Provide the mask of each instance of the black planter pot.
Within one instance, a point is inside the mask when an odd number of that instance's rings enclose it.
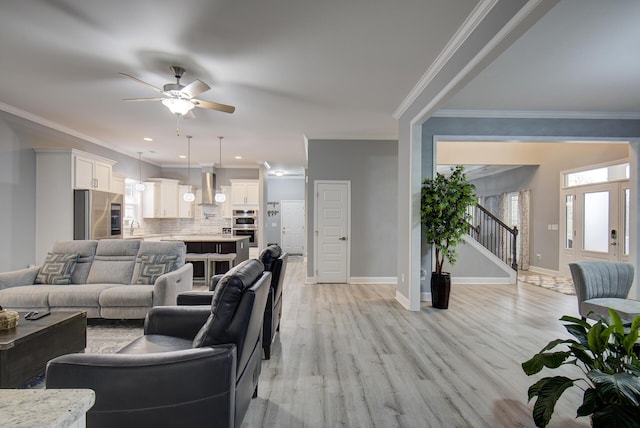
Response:
[[[448,309],[451,283],[451,278],[449,273],[438,274],[434,272],[431,278],[431,287],[432,307],[440,309]]]

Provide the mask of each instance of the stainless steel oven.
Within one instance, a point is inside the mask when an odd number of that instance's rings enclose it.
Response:
[[[234,229],[233,231],[233,235],[236,236],[249,236],[249,246],[252,247],[257,247],[257,230],[255,229]]]
[[[255,229],[257,226],[257,211],[253,210],[233,210],[233,220],[232,229]]]
[[[255,210],[247,210],[237,209],[233,211],[232,218],[233,216],[232,228],[234,236],[249,236],[249,245],[252,247],[257,247],[258,240],[257,236],[258,232],[257,211]]]

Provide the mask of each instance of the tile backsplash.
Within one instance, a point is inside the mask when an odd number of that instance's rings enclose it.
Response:
[[[143,218],[140,222],[140,228],[133,228],[133,235],[128,224],[124,224],[124,238],[154,235],[185,235],[192,234],[215,235],[222,234],[222,228],[231,227],[232,223],[231,219],[222,218],[222,208],[216,205],[210,206],[204,206],[194,203],[194,218]]]

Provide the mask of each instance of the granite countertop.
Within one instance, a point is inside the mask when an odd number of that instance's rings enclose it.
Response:
[[[3,426],[16,428],[29,427],[65,428],[69,426],[85,415],[95,402],[95,392],[89,389],[0,389],[0,420]]]
[[[141,239],[151,241],[174,240],[188,242],[236,242],[249,239],[249,236],[244,236],[205,234],[201,235],[197,233],[192,235],[143,235],[131,237],[127,239]]]
[[[236,242],[241,241],[247,239],[248,241],[249,236],[218,235],[217,235],[178,235],[174,236],[165,236],[161,239],[170,240],[178,240],[186,242]]]

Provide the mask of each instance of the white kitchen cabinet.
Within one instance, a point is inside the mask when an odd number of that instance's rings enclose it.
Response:
[[[143,218],[178,218],[178,194],[179,184],[178,180],[168,179],[161,179],[159,178],[152,181],[145,182],[145,189],[143,193],[143,202],[142,206]]]
[[[256,206],[257,207],[259,203],[259,187],[258,180],[231,180],[232,182],[231,190],[232,196],[232,205]]]
[[[36,153],[35,225],[36,235],[36,248],[35,261],[43,261],[55,241],[60,240],[72,240],[74,236],[73,224],[74,220],[74,189],[79,188],[84,189],[105,190],[101,187],[93,188],[93,178],[97,178],[101,186],[106,178],[99,174],[108,170],[110,184],[112,167],[116,162],[108,159],[99,157],[86,152],[68,148],[33,149]],[[75,184],[77,178],[84,178],[86,186],[79,187]],[[93,174],[97,162],[105,168],[99,168],[97,177]],[[106,186],[109,190],[111,185]]]
[[[189,185],[179,185],[178,190],[178,218],[194,218],[194,201],[188,202],[184,200],[184,194],[189,192],[194,193],[193,186]]]
[[[85,189],[105,191],[109,192],[111,189],[112,167],[115,162],[102,158],[83,153],[73,152],[74,174],[74,189]]]

